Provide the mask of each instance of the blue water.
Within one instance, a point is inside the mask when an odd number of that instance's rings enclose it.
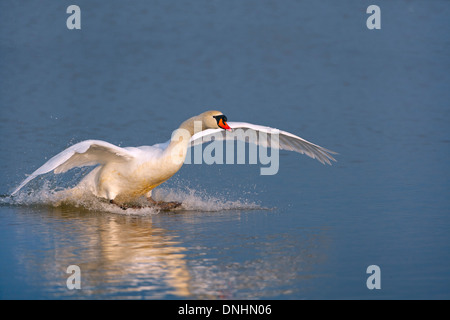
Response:
[[[450,3],[446,1],[375,1],[381,9],[381,30],[366,29],[367,10],[372,1],[136,1],[75,1],[81,9],[81,30],[66,29],[67,7],[75,3],[64,1],[0,1],[0,181],[0,299],[116,299],[450,299],[450,177],[449,28]],[[87,206],[61,205],[48,201],[49,189],[65,179],[50,174],[31,185],[32,195],[18,203],[5,197],[30,173],[66,147],[86,139],[99,139],[123,146],[151,145],[169,140],[172,131],[185,119],[210,109],[222,110],[230,121],[244,121],[283,129],[339,153],[334,166],[325,166],[305,156],[286,151],[280,152],[280,169],[275,176],[260,176],[260,165],[186,165],[157,192],[189,202],[191,209],[168,213],[141,211],[119,213]],[[69,290],[66,285],[68,265],[79,265],[81,272],[81,290]],[[381,289],[368,290],[366,268],[372,264],[381,267]]]

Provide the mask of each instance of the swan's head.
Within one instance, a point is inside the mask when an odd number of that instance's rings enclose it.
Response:
[[[227,123],[227,118],[222,112],[218,111],[208,111],[200,115],[202,117],[203,127],[207,129],[219,129],[219,128],[231,131],[231,129]]]

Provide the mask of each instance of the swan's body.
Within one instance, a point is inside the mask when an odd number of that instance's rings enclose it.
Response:
[[[100,140],[89,140],[78,143],[68,148],[52,158],[21,183],[11,195],[14,195],[31,180],[38,176],[53,171],[56,175],[77,167],[98,165],[95,169],[85,176],[76,188],[89,192],[98,197],[107,199],[118,204],[129,202],[145,195],[151,200],[151,190],[164,182],[174,175],[181,167],[184,162],[188,148],[196,144],[210,141],[210,137],[214,135],[215,139],[225,130],[238,129],[254,130],[258,134],[273,134],[276,129],[245,123],[231,122],[227,124],[225,115],[218,111],[209,111],[184,121],[179,128],[173,132],[172,139],[165,143],[148,146],[122,148]],[[279,145],[267,145],[269,146],[304,153],[313,158],[317,158],[320,162],[330,164],[330,160],[335,161],[331,154],[332,152],[285,131],[276,131],[279,136]],[[222,139],[227,139],[227,135],[221,134]]]

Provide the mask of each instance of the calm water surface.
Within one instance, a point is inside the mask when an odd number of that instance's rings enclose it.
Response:
[[[366,29],[366,8],[373,3],[365,1],[165,1],[108,1],[77,1],[82,11],[82,30],[66,29],[66,3],[4,0],[0,4],[0,194],[0,299],[236,299],[450,299],[450,174],[449,39],[449,1],[378,1],[382,15],[382,30]],[[189,209],[165,214],[144,210],[120,212],[98,205],[58,205],[49,199],[56,185],[73,183],[84,174],[83,170],[61,177],[50,174],[34,181],[18,201],[6,197],[26,176],[63,149],[84,139],[99,139],[123,146],[151,145],[169,140],[172,131],[185,119],[209,109],[220,109],[232,121],[244,121],[284,129],[339,153],[334,166],[325,166],[305,156],[285,151],[280,152],[280,168],[275,176],[260,176],[260,165],[186,165],[156,193],[162,198],[183,200]],[[369,290],[366,285],[368,265],[378,265],[381,270],[381,290]],[[67,266],[78,265],[81,270],[81,290],[67,290]]]

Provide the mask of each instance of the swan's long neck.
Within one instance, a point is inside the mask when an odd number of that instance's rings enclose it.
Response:
[[[181,124],[179,128],[180,129],[186,130],[191,136],[200,131],[203,129],[202,126],[203,121],[202,120],[202,115],[198,115],[188,119]]]
[[[165,159],[171,163],[176,167],[179,166],[180,168],[184,161],[186,156],[188,145],[192,136],[197,132],[202,130],[202,118],[199,116],[195,116],[183,122],[178,129],[175,130],[172,134],[171,141],[164,153]]]

